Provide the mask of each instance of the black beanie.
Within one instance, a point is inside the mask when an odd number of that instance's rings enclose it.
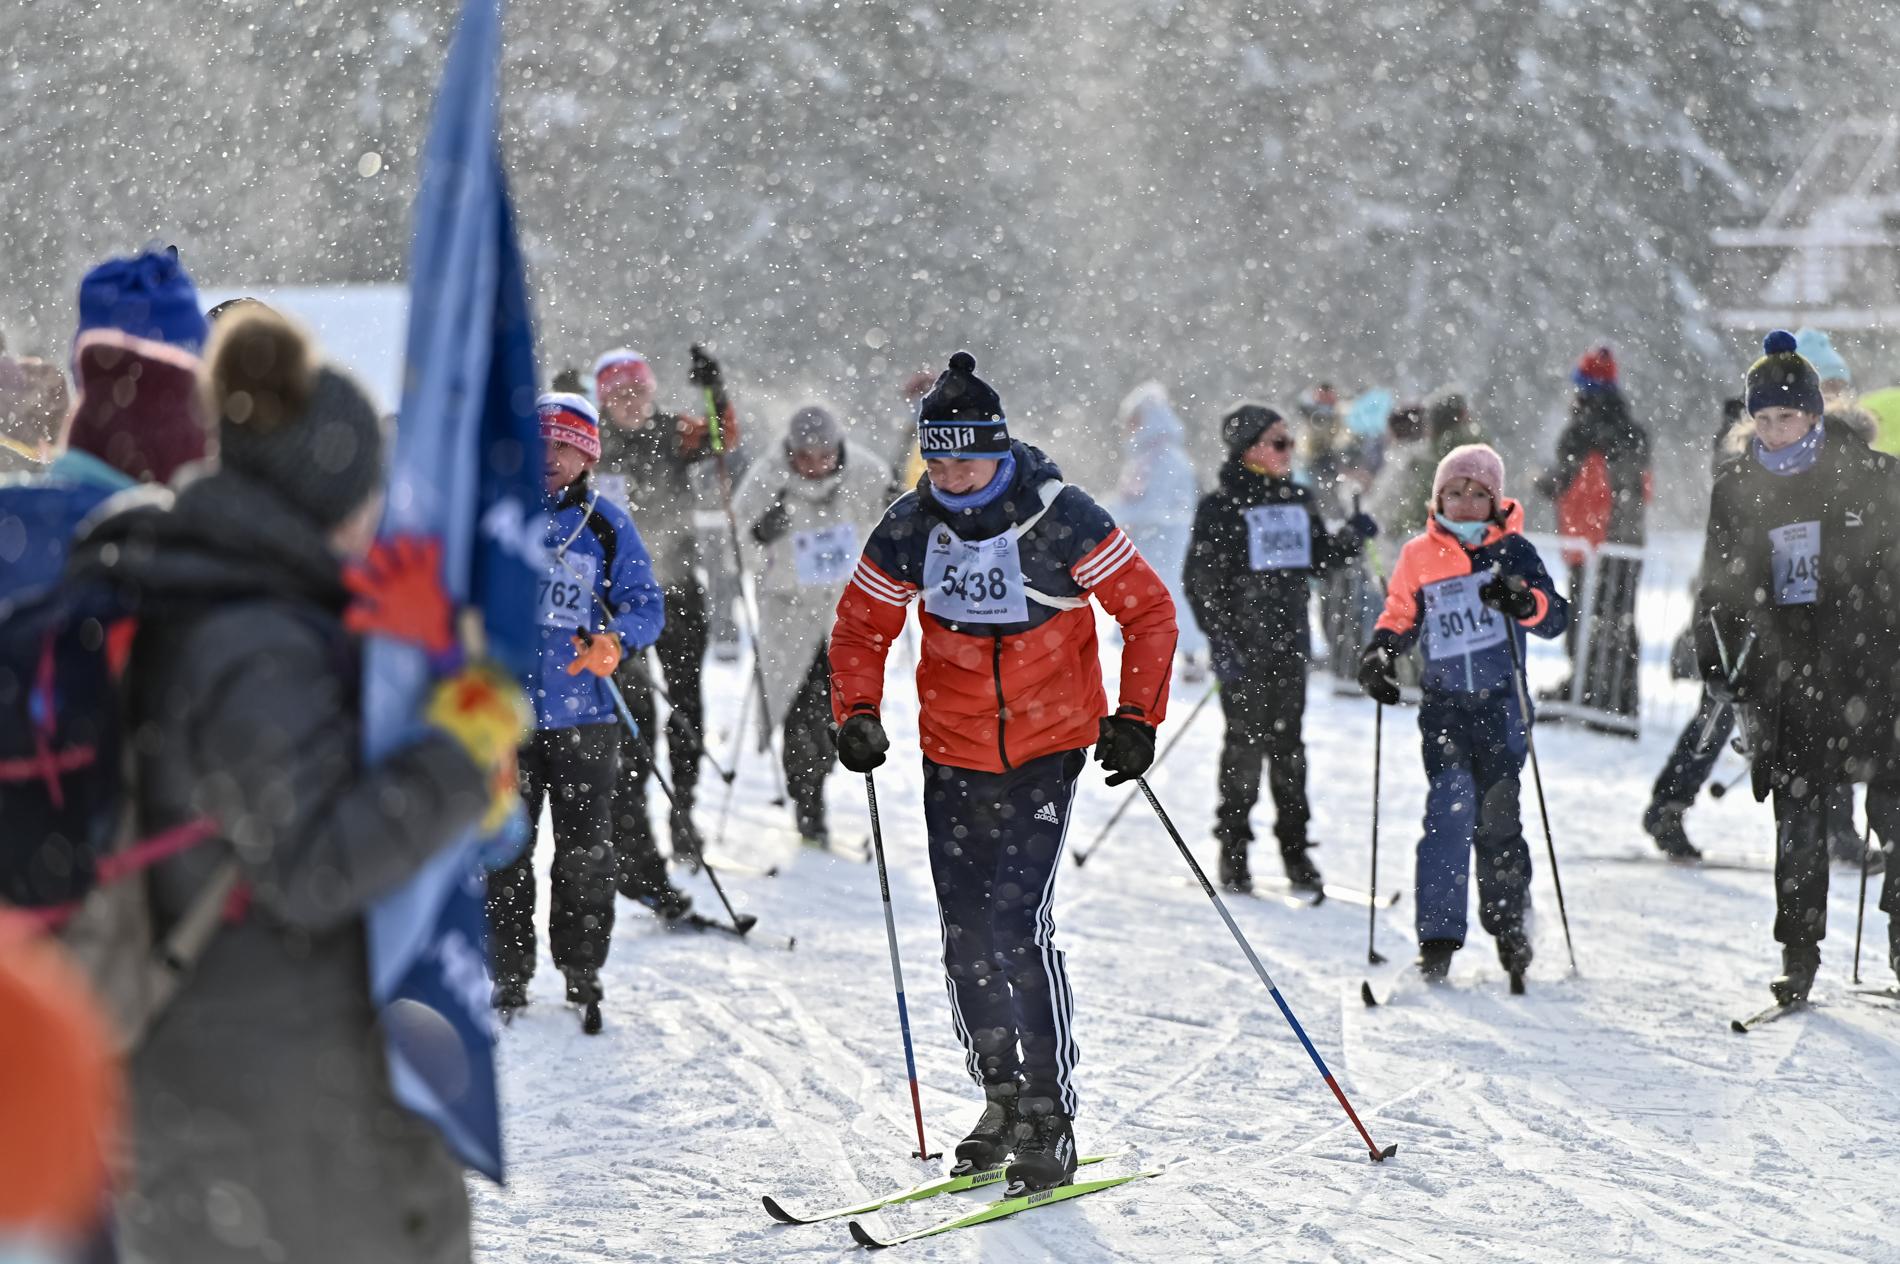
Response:
[[[975,376],[976,361],[968,352],[959,351],[950,358],[949,366],[920,404],[918,424],[921,455],[925,458],[994,459],[1008,453],[1011,442],[1000,398],[986,382]]]
[[[1266,406],[1253,403],[1243,403],[1226,414],[1220,422],[1223,440],[1230,455],[1240,453],[1253,446],[1268,429],[1284,420],[1281,414]]]
[[[1748,369],[1746,384],[1746,407],[1751,414],[1769,407],[1788,407],[1819,417],[1826,411],[1818,374],[1812,364],[1798,352],[1795,335],[1783,330],[1774,330],[1764,340],[1764,355]]]
[[[210,409],[218,424],[220,465],[256,479],[327,531],[341,524],[370,499],[382,480],[384,439],[378,413],[364,392],[347,374],[315,362],[313,349],[297,328],[261,304],[230,314],[217,326],[207,362]]]

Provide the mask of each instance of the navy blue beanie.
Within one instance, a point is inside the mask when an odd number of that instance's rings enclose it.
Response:
[[[1763,340],[1764,355],[1748,369],[1746,384],[1746,409],[1752,414],[1770,407],[1788,407],[1816,416],[1824,415],[1826,408],[1820,385],[1819,375],[1812,364],[1798,352],[1796,336],[1784,330],[1774,330]]]
[[[918,419],[920,451],[924,459],[997,459],[1009,453],[1011,442],[1000,398],[989,385],[975,375],[976,361],[969,353],[960,351],[951,356],[948,368],[921,402]]]
[[[75,338],[93,329],[111,328],[141,339],[169,344],[199,354],[207,340],[209,328],[194,286],[173,253],[149,252],[130,258],[108,260],[89,271],[81,281],[78,298],[79,320]]]

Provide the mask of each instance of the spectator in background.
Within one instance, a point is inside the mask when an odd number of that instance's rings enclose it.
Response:
[[[1150,381],[1137,386],[1122,400],[1118,415],[1126,439],[1117,495],[1109,508],[1112,515],[1157,573],[1172,580],[1182,574],[1187,559],[1190,533],[1200,489],[1186,446],[1184,428],[1161,383]],[[1178,633],[1177,650],[1187,680],[1197,683],[1207,675],[1207,642],[1193,618],[1179,581],[1169,584],[1175,602]]]
[[[1412,488],[1429,479],[1434,464],[1426,437],[1424,407],[1416,402],[1403,402],[1394,407],[1386,419],[1386,435],[1381,466],[1364,497],[1362,508],[1374,521],[1397,530],[1409,531],[1419,526],[1419,522],[1405,516],[1416,508],[1411,502]],[[1367,554],[1381,578],[1388,577],[1396,555],[1369,545]]]
[[[1619,385],[1617,365],[1610,347],[1600,346],[1586,353],[1571,374],[1576,389],[1568,422],[1558,439],[1556,466],[1537,481],[1538,490],[1555,502],[1559,535],[1584,539],[1593,551],[1608,543],[1640,547],[1645,541],[1646,510],[1652,494],[1649,434],[1635,419]],[[1568,597],[1573,609],[1590,614],[1587,621],[1573,619],[1567,635],[1574,675],[1557,696],[1632,720],[1637,716],[1640,643],[1634,620],[1642,562],[1631,558],[1599,556],[1594,602],[1585,601],[1586,553],[1574,547],[1563,550],[1570,571]],[[1587,661],[1579,666],[1576,659],[1580,636],[1588,646]],[[1613,730],[1634,737],[1634,728]]]
[[[65,378],[55,366],[37,358],[12,359],[7,356],[4,339],[0,337],[0,475],[36,473],[51,460],[54,437],[69,408],[69,398]]]
[[[59,577],[77,526],[112,494],[140,483],[167,483],[187,464],[205,459],[210,447],[197,389],[199,355],[209,331],[195,289],[174,255],[166,252],[105,261],[86,274],[79,289],[79,322],[72,356],[81,394],[65,424],[58,455],[35,474],[0,482],[0,605],[36,592]],[[55,398],[42,371],[41,409]],[[62,397],[65,386],[55,369],[50,375]]]

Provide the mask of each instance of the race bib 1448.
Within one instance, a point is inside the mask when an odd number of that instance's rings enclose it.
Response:
[[[1473,653],[1501,644],[1507,635],[1506,621],[1500,613],[1483,604],[1478,595],[1485,578],[1479,575],[1465,575],[1427,584],[1423,589],[1425,613],[1425,651],[1428,658],[1436,661]]]
[[[1255,571],[1298,569],[1309,569],[1312,564],[1311,526],[1308,511],[1301,505],[1259,505],[1244,510],[1248,531],[1249,567]]]
[[[1818,582],[1821,546],[1821,528],[1818,520],[1784,525],[1770,531],[1775,605],[1814,604],[1818,598]]]
[[[1011,531],[982,541],[965,541],[941,525],[934,530],[927,548],[923,573],[922,602],[924,609],[937,617],[960,623],[1019,623],[1027,621],[1027,602],[1017,537]]]

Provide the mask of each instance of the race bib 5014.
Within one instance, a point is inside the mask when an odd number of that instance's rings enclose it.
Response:
[[[1501,644],[1508,633],[1505,619],[1500,613],[1483,604],[1478,595],[1484,576],[1466,575],[1439,581],[1424,586],[1425,652],[1430,660],[1440,660],[1474,653]]]

